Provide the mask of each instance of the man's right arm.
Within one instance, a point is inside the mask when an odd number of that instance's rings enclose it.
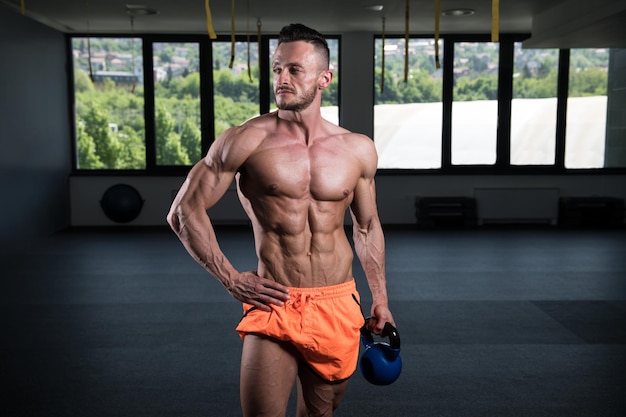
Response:
[[[192,168],[174,200],[167,217],[168,222],[175,233],[191,256],[221,282],[227,289],[231,287],[238,273],[222,252],[218,244],[212,224],[206,210],[214,205],[224,195],[233,178],[227,173],[218,173],[213,170],[208,156],[199,162]]]
[[[288,298],[287,289],[274,281],[259,277],[253,272],[238,272],[224,254],[218,244],[214,229],[206,211],[220,200],[232,183],[236,172],[247,156],[245,149],[236,146],[236,135],[239,130],[235,128],[228,131],[215,142],[204,159],[197,163],[191,170],[173,202],[167,217],[167,221],[186,249],[194,259],[221,282],[234,298],[266,310],[271,309],[270,304],[280,305]]]

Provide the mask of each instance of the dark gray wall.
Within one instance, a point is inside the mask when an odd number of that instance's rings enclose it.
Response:
[[[25,242],[49,235],[69,225],[69,202],[68,179],[71,167],[71,153],[68,108],[65,43],[63,34],[31,20],[5,7],[0,7],[0,146],[0,246],[4,247]]]

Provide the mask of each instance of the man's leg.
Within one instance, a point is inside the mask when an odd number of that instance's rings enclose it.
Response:
[[[298,362],[295,350],[287,343],[266,337],[249,334],[244,337],[241,363],[240,386],[240,394],[243,417],[259,416],[270,417],[280,417],[285,416],[288,400],[298,372]]]
[[[340,382],[329,382],[323,379],[318,375],[306,364],[301,364],[298,375],[298,388],[297,417],[331,417],[334,411],[339,405],[345,393],[348,383],[347,379]]]

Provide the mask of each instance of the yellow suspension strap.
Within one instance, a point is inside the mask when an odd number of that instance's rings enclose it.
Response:
[[[234,62],[235,56],[235,0],[232,0],[231,3],[231,57],[230,62],[228,67],[232,70]]]
[[[91,79],[92,83],[95,82],[94,73],[93,75],[92,59],[90,39],[90,25],[89,6],[89,2],[85,1],[86,22],[87,34],[87,44],[88,62],[89,78]]]
[[[499,0],[492,0],[492,21],[491,42],[499,42]]]
[[[210,39],[216,39],[217,37],[213,25],[211,12],[209,4],[209,0],[205,0],[205,9],[206,19],[207,31],[209,35]]]
[[[409,57],[409,6],[410,0],[405,0],[405,54],[404,77],[404,82],[407,83],[408,81]]]
[[[380,90],[380,94],[382,94],[384,90],[385,74],[385,17],[383,17],[382,20],[382,38],[381,59],[381,77]]]
[[[441,64],[440,66],[439,51],[439,46],[440,24],[440,0],[435,0],[435,40],[434,38],[435,46],[435,60],[436,68],[440,70]]]
[[[21,14],[24,15],[25,15],[25,0],[21,0],[20,4]]]

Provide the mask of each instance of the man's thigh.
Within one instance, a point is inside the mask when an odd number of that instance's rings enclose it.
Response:
[[[334,409],[336,409],[343,398],[348,384],[348,380],[330,382],[323,379],[305,364],[301,364],[298,375],[298,392],[297,417],[331,417]]]
[[[298,373],[298,365],[297,352],[289,344],[267,337],[249,334],[244,337],[241,363],[240,386],[240,394],[243,417],[260,415],[280,417],[285,415],[289,397]]]

